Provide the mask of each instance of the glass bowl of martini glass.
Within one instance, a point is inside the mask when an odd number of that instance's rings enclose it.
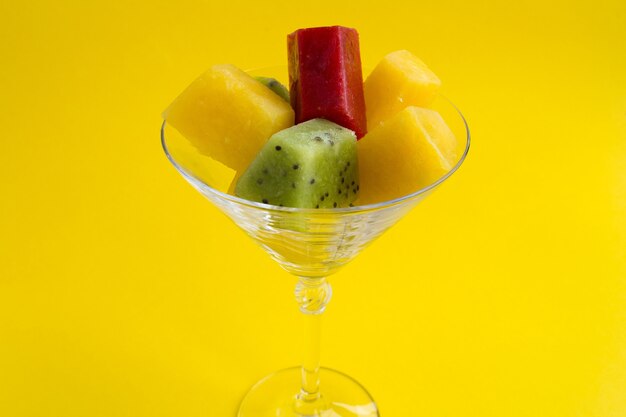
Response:
[[[352,260],[368,245],[397,222],[424,198],[437,188],[461,166],[467,155],[470,143],[469,129],[463,116],[451,102],[440,95],[431,106],[440,113],[457,138],[457,160],[445,175],[424,188],[416,186],[413,192],[392,200],[354,207],[330,209],[306,209],[275,206],[242,199],[229,193],[229,186],[233,180],[234,172],[196,150],[176,129],[163,122],[161,129],[161,143],[167,157],[184,179],[219,209],[267,252],[282,268],[297,277],[294,295],[298,306],[303,315],[305,342],[302,347],[303,362],[298,366],[278,371],[260,380],[247,392],[238,410],[238,417],[313,417],[380,416],[375,402],[365,388],[349,376],[338,371],[320,367],[321,316],[331,298],[332,293],[328,278]]]

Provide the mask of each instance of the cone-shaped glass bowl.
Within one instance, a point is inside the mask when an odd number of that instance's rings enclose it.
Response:
[[[342,373],[325,368],[320,368],[319,357],[320,315],[330,299],[331,291],[327,278],[355,257],[365,247],[395,223],[457,170],[463,162],[469,149],[470,137],[467,125],[461,113],[445,98],[439,97],[433,106],[441,114],[455,134],[458,142],[458,159],[451,170],[435,182],[397,199],[368,205],[334,209],[304,209],[280,207],[245,200],[227,193],[236,173],[199,152],[173,128],[164,121],[161,131],[162,146],[168,158],[184,178],[259,244],[286,270],[299,278],[295,290],[296,300],[305,318],[304,330],[307,341],[302,348],[304,352],[302,366],[280,371],[265,378],[252,387],[239,408],[239,417],[284,416],[379,416],[378,409],[367,391],[353,379]]]

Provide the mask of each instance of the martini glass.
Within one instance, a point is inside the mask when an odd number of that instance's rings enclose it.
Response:
[[[197,190],[232,220],[255,241],[282,267],[297,278],[295,289],[295,299],[304,318],[303,331],[305,336],[302,366],[286,369],[267,376],[252,387],[243,399],[237,417],[302,417],[306,416],[337,417],[357,416],[364,417],[380,416],[377,407],[367,390],[356,381],[343,373],[320,366],[320,351],[321,317],[332,295],[328,278],[355,257],[368,245],[393,225],[456,171],[463,162],[469,149],[470,137],[467,125],[462,115],[450,101],[439,96],[432,107],[440,112],[456,136],[458,143],[458,160],[450,171],[433,183],[400,198],[375,204],[335,209],[307,209],[280,207],[245,200],[227,193],[235,172],[199,152],[173,128],[164,121],[161,131],[162,146],[168,158],[183,177]]]

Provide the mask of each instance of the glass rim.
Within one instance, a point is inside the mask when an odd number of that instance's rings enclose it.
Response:
[[[167,143],[165,132],[167,121],[163,120],[160,131],[162,147],[168,159],[181,175],[190,182],[204,190],[220,198],[237,204],[267,211],[282,213],[321,214],[351,214],[378,210],[397,205],[410,201],[432,190],[442,183],[458,170],[465,160],[468,154],[470,148],[471,136],[468,124],[464,116],[455,104],[442,95],[438,96],[452,106],[462,121],[465,129],[465,137],[466,141],[464,150],[457,162],[448,172],[434,182],[411,193],[390,200],[362,205],[356,205],[351,207],[331,208],[302,208],[279,206],[249,200],[217,190],[200,179],[185,170],[175,159],[170,152]]]

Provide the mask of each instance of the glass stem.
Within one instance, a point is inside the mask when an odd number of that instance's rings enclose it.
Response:
[[[295,294],[300,310],[303,314],[305,323],[304,330],[302,372],[300,393],[296,396],[295,409],[297,414],[305,416],[316,416],[325,408],[323,400],[319,390],[319,377],[321,346],[321,324],[322,314],[332,294],[330,285],[325,278],[310,278],[300,277],[295,289]]]

